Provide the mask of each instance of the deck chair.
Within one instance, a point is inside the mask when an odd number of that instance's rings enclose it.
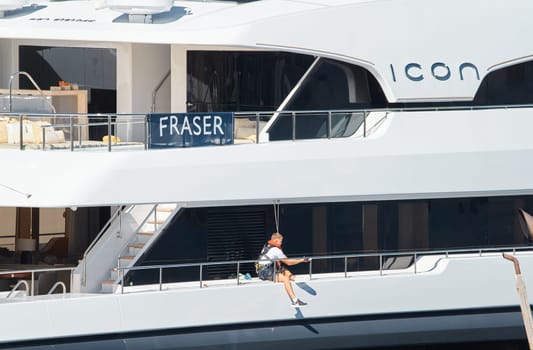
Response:
[[[528,213],[522,209],[520,207],[518,210],[518,218],[520,226],[520,228],[525,238],[528,243],[533,243],[533,216]]]

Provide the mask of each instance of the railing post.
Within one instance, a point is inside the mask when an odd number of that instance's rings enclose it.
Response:
[[[108,122],[108,151],[111,152],[111,146],[112,145],[111,138],[112,130],[111,119],[111,115],[108,114],[107,116]]]
[[[19,134],[20,140],[20,150],[22,150],[24,149],[23,144],[23,116],[22,114],[19,116],[20,120],[20,136]]]
[[[121,267],[120,260],[120,255],[118,258],[117,266],[119,277],[119,278],[121,285],[121,294],[124,294],[124,271]]]
[[[346,255],[344,258],[344,266],[345,278],[347,278],[347,259],[348,259]]]
[[[161,266],[159,269],[159,291],[162,291],[162,270],[163,270]]]
[[[144,123],[144,146],[145,150],[148,150],[149,136],[149,120],[148,116],[145,116]]]
[[[157,232],[158,227],[157,214],[157,205],[158,207],[157,203],[154,208],[154,233]]]
[[[81,126],[79,119],[78,122],[78,131],[79,145],[80,150],[82,147],[82,124]]]
[[[414,253],[414,273],[417,274],[417,255],[418,254]]]
[[[294,112],[292,112],[292,140],[295,141],[296,139],[296,113]]]
[[[364,134],[364,138],[366,138],[367,134],[367,113],[365,110],[363,113],[364,118],[363,122],[364,126],[363,132]]]
[[[237,261],[237,285],[240,285],[240,276],[239,278],[240,270],[240,263],[241,262]]]
[[[200,264],[199,269],[199,274],[200,288],[203,288],[203,264]]]
[[[259,127],[260,123],[260,114],[258,113],[256,113],[256,143],[259,143],[259,139],[260,131]]]
[[[74,144],[73,127],[73,117],[74,116],[70,115],[69,122],[70,140],[70,147],[71,153],[74,149]]]
[[[332,125],[332,115],[331,111],[328,111],[327,129],[327,138],[330,139],[331,139]]]
[[[309,260],[309,280],[312,280],[312,264],[313,260],[311,260],[313,259]]]
[[[31,290],[30,295],[33,296],[34,296],[34,285],[35,277],[35,273],[33,270],[31,273]]]
[[[384,275],[383,274],[383,257],[381,253],[379,256],[379,266],[380,276]]]
[[[46,131],[45,127],[41,127],[42,133],[42,150],[45,151],[46,147],[46,136],[45,136],[46,134],[45,129]]]

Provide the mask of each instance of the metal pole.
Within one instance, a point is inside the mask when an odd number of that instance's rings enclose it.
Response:
[[[200,264],[199,268],[200,278],[199,277],[200,284],[200,288],[202,288],[203,282],[203,264]]]
[[[417,255],[418,254],[414,253],[414,273],[417,274],[417,264],[416,266],[417,260]]]
[[[294,112],[292,112],[292,140],[295,141],[296,139],[296,113]]]
[[[148,148],[148,142],[149,124],[149,118],[147,117],[145,117],[144,122],[145,120],[144,127],[144,147],[146,151]]]
[[[70,135],[70,150],[72,151],[74,150],[74,146],[73,129],[73,117],[71,114],[70,119],[69,125]]]
[[[160,267],[159,270],[159,291],[162,291],[162,267]]]
[[[380,276],[384,275],[383,274],[383,257],[380,253],[379,258],[379,264]]]
[[[111,152],[111,143],[112,145],[111,138],[112,131],[111,120],[111,115],[108,114],[108,147],[108,151]]]
[[[331,138],[332,126],[332,112],[330,111],[328,111],[327,129],[327,138],[329,139]]]
[[[344,264],[345,272],[344,270],[345,274],[345,278],[347,278],[347,258],[345,255],[344,260]]]
[[[35,273],[33,270],[31,273],[31,294],[29,295],[34,296],[34,287]]]
[[[312,280],[312,264],[313,260],[309,260],[309,280]]]
[[[46,145],[46,138],[45,134],[46,136],[45,129],[46,131],[45,127],[42,127],[42,147],[43,151],[45,151]]]
[[[240,276],[239,278],[240,270],[240,264],[241,263],[237,262],[237,285],[240,285]]]
[[[259,127],[260,123],[260,114],[258,113],[256,113],[256,143],[259,143],[259,137],[260,131]]]
[[[527,297],[526,288],[521,276],[521,273],[518,259],[510,254],[503,253],[503,258],[513,262],[515,270],[516,286],[518,294],[519,294],[521,311],[530,350],[533,349],[533,322],[532,318],[530,305]]]
[[[23,144],[23,115],[20,115],[20,136],[19,134],[20,140],[20,150],[22,150],[24,149]]]
[[[363,120],[364,126],[364,136],[366,139],[367,133],[367,125],[366,121],[367,117],[367,112],[365,111],[363,112],[364,118],[364,122]]]

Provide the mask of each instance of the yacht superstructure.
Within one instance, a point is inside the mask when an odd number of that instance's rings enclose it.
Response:
[[[533,268],[533,256],[524,239],[529,236],[527,212],[533,212],[533,166],[527,161],[533,153],[531,130],[533,55],[527,41],[530,3],[524,0],[506,2],[402,0],[395,1],[319,0],[266,0],[247,2],[79,0],[71,1],[11,1],[0,19],[0,213],[0,237],[9,249],[2,251],[0,306],[2,312],[0,348],[71,348],[88,346],[161,349],[190,348],[343,348],[525,339],[511,265],[500,254],[508,251],[520,260],[525,278]],[[296,292],[310,303],[304,308],[291,309],[281,285],[256,279],[252,265],[269,234],[277,230],[285,233],[288,254],[313,257],[311,264],[297,267]]]

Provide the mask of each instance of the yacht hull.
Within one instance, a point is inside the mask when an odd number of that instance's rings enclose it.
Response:
[[[310,319],[298,318],[288,321],[187,328],[119,334],[97,335],[3,344],[0,348],[5,349],[114,349],[120,350],[141,349],[161,350],[182,349],[273,349],[334,349],[429,344],[499,341],[506,340],[525,340],[525,333],[519,308],[515,307],[502,308],[395,314],[355,316]],[[296,315],[301,312],[296,308]]]

